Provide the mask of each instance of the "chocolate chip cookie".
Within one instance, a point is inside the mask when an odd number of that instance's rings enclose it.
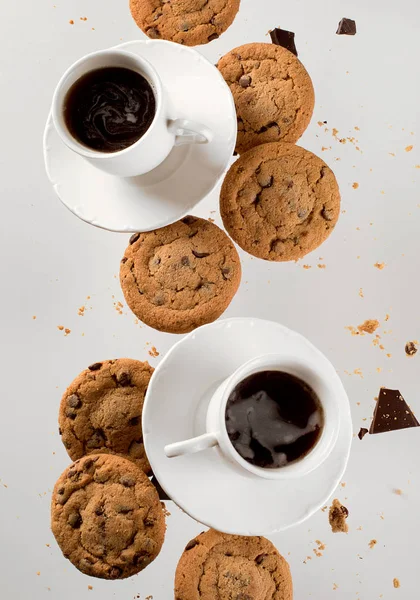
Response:
[[[173,333],[186,333],[204,324],[216,320],[227,308],[238,288],[241,276],[241,268],[238,253],[229,238],[220,228],[208,221],[198,218],[189,216],[173,224],[152,232],[134,234],[130,239],[129,245],[121,262],[120,277],[121,284],[127,304],[140,320],[158,330]]]
[[[138,26],[152,39],[164,39],[190,46],[205,44],[219,37],[232,23],[239,9],[240,0],[130,0],[130,7],[132,15]]]
[[[330,234],[338,220],[340,209],[340,195],[337,182],[331,169],[318,157],[303,148],[287,143],[271,143],[256,147],[242,155],[229,169],[221,189],[220,206],[223,222],[229,234],[244,250],[257,257],[273,261],[287,261],[299,259],[319,246]]]
[[[264,43],[250,43],[233,49],[220,59],[217,66],[228,84],[233,95],[237,112],[238,130],[236,152],[240,154],[258,145],[269,142],[282,141],[295,143],[306,129],[311,119],[314,107],[314,92],[311,80],[306,70],[296,56],[281,46]]]
[[[142,409],[146,390],[154,369],[146,362],[123,358],[114,360],[108,360],[92,364],[73,381],[62,397],[59,412],[59,431],[70,458],[75,460],[92,453],[107,453],[123,455],[134,462],[146,473],[150,473],[150,468],[143,445],[142,426]]]
[[[269,540],[263,537],[248,537],[223,534],[213,530],[201,534],[188,543],[177,566],[175,581],[175,600],[293,600],[292,580],[288,564]]]
[[[67,468],[57,481],[53,491],[51,509],[51,527],[57,542],[64,555],[81,571],[87,575],[107,579],[121,579],[134,575],[143,569],[157,557],[163,544],[165,532],[165,518],[156,490],[147,477],[136,465],[122,457],[102,454],[83,457]]]

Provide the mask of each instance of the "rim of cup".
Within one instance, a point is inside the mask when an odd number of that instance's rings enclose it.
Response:
[[[154,123],[163,110],[162,95],[162,85],[156,70],[148,60],[134,53],[120,49],[110,49],[93,52],[86,55],[75,62],[64,72],[55,89],[52,102],[51,116],[56,130],[65,144],[71,149],[79,154],[88,158],[99,157],[103,160],[109,159],[124,155],[141,143],[150,134]],[[117,152],[102,152],[91,149],[79,141],[71,134],[66,125],[64,115],[64,104],[68,93],[71,88],[78,80],[89,72],[113,66],[131,69],[144,77],[151,86],[155,95],[156,107],[154,118],[147,131],[135,142],[129,146]],[[103,57],[109,57],[109,64],[88,68],[73,78],[74,73],[86,64]],[[122,64],[113,64],[113,58],[124,58],[133,64],[130,66]]]
[[[293,478],[308,474],[322,464],[330,453],[337,439],[339,427],[339,414],[338,405],[334,402],[335,392],[329,380],[312,362],[304,361],[297,356],[286,354],[269,354],[252,359],[237,369],[221,386],[220,392],[222,396],[219,406],[218,414],[215,420],[209,419],[211,425],[217,427],[221,450],[227,453],[232,460],[251,473],[265,479]],[[226,407],[230,394],[237,385],[249,376],[267,370],[283,371],[291,374],[305,382],[315,393],[319,400],[323,410],[324,421],[321,433],[316,443],[306,455],[287,465],[276,468],[265,468],[254,465],[245,460],[234,447],[228,435],[226,425]],[[319,393],[319,389],[323,390],[323,394]]]

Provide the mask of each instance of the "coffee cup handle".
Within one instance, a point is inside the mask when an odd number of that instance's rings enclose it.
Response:
[[[172,132],[175,136],[175,146],[178,146],[188,144],[205,144],[211,142],[213,137],[212,131],[205,126],[199,123],[185,119],[175,119],[177,120],[170,121],[168,127],[170,132]]]
[[[218,444],[217,436],[213,433],[207,433],[200,436],[187,440],[167,445],[164,447],[164,451],[167,457],[170,458],[181,456],[186,454],[190,454],[214,447]]]

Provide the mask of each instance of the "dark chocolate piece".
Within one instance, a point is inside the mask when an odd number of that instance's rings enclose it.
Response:
[[[294,39],[295,37],[295,33],[280,29],[279,27],[269,31],[272,43],[283,47],[291,52],[296,56],[299,56],[296,48]]]
[[[413,356],[417,353],[417,349],[418,350],[416,345],[414,342],[410,341],[411,342],[407,342],[405,346],[405,351],[408,356]]]
[[[356,28],[356,22],[353,20],[348,18],[344,18],[339,22],[336,34],[341,35],[355,35],[357,31]]]
[[[420,425],[413,413],[398,390],[393,390],[385,388],[381,388],[378,400],[375,409],[372,423],[369,432],[371,434],[393,431],[407,428],[416,427]]]
[[[358,434],[359,439],[362,440],[365,435],[369,432],[367,428],[360,428],[360,430]]]

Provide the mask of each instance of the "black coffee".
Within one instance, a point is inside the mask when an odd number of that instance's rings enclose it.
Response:
[[[64,116],[67,127],[72,136],[81,143],[94,150],[104,152],[116,152],[131,146],[143,136],[150,126],[154,118],[156,109],[156,102],[153,90],[148,81],[140,74],[129,69],[116,67],[110,67],[92,71],[81,77],[70,89],[66,97],[64,107]]]
[[[272,468],[282,467],[303,457],[312,449],[319,439],[323,424],[323,410],[317,395],[305,382],[290,374],[278,371],[264,371],[249,376],[236,386],[229,396],[225,414],[227,431],[232,444],[238,453],[248,462],[259,467]]]

